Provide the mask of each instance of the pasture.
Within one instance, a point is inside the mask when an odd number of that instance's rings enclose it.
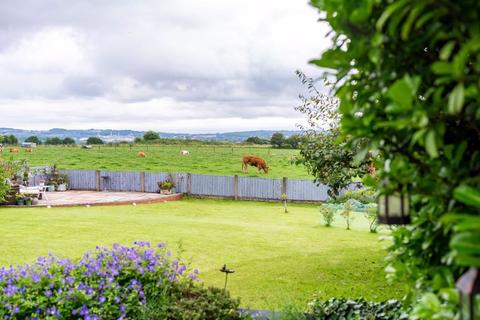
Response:
[[[379,240],[379,235],[369,233],[367,223],[360,214],[354,221],[351,231],[344,230],[344,221],[338,216],[332,228],[322,226],[317,206],[305,204],[289,204],[289,213],[285,214],[279,203],[246,202],[242,201],[186,199],[182,201],[147,205],[128,206],[57,208],[0,208],[0,265],[16,264],[31,262],[38,256],[51,252],[64,257],[79,258],[81,254],[97,245],[110,246],[114,243],[131,244],[134,240],[164,241],[178,255],[200,269],[200,278],[208,285],[223,287],[224,275],[217,270],[225,263],[237,271],[229,277],[228,288],[234,296],[241,297],[243,306],[266,309],[280,309],[290,304],[303,308],[306,302],[315,295],[325,299],[332,297],[363,297],[369,300],[382,300],[401,297],[405,289],[397,285],[389,285],[385,280],[382,263],[388,242]]]
[[[10,153],[7,148],[3,153],[3,159],[27,159],[30,166],[37,166],[57,164],[60,169],[87,169],[121,171],[172,172],[182,172],[199,174],[222,175],[235,175],[277,178],[283,177],[305,179],[313,179],[303,166],[297,166],[291,163],[292,158],[298,154],[298,150],[280,149],[274,149],[265,147],[245,146],[198,146],[164,145],[128,145],[106,146],[95,146],[91,149],[83,149],[78,146],[73,147],[59,146],[40,146],[34,149],[32,153],[27,153],[19,147],[19,153]],[[270,168],[268,174],[258,173],[254,167],[250,167],[247,174],[242,172],[242,157],[246,153],[264,158]],[[190,154],[186,156],[179,155],[181,150],[188,150]],[[145,151],[145,158],[138,156],[139,151]]]

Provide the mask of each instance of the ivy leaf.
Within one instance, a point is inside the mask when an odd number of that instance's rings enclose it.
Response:
[[[453,194],[454,198],[464,204],[480,208],[480,190],[477,189],[466,185],[462,185],[456,188],[455,187]]]
[[[462,110],[464,102],[464,95],[465,95],[463,83],[459,83],[452,91],[449,96],[448,103],[448,112],[451,114],[456,114],[460,112]]]
[[[431,158],[437,158],[438,156],[438,151],[436,141],[436,134],[435,130],[431,129],[427,132],[425,139],[425,147],[428,154],[429,154]]]

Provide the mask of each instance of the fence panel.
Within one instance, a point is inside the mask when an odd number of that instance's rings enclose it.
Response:
[[[140,172],[121,172],[105,171],[100,171],[100,190],[123,191],[134,191],[141,192],[141,176]]]
[[[76,189],[81,190],[96,190],[96,170],[62,170],[61,172],[65,174],[69,177],[69,188],[76,190]]]
[[[239,184],[238,188],[239,192],[239,197],[249,199],[269,199],[273,200],[282,198],[281,197],[282,179],[255,178],[249,177],[239,177]]]
[[[234,195],[234,177],[230,176],[221,176],[199,175],[191,174],[191,193],[194,195],[206,195],[210,196],[233,197]]]
[[[328,198],[328,193],[327,195],[328,187],[322,184],[318,185],[310,180],[303,180],[287,179],[287,197],[289,200],[304,201],[326,201]]]

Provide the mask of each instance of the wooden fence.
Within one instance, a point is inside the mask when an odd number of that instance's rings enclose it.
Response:
[[[242,199],[280,200],[282,194],[286,194],[288,200],[314,202],[328,200],[328,187],[324,185],[317,185],[311,180],[258,178],[254,177],[202,175],[186,173],[174,173],[122,172],[91,170],[62,170],[70,179],[70,188],[74,190],[95,190],[154,192],[158,191],[158,182],[171,178],[175,183],[177,192],[198,196],[225,197],[225,198]]]

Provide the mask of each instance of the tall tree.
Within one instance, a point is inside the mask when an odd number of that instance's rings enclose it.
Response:
[[[275,148],[282,148],[284,145],[285,141],[285,137],[283,133],[279,132],[275,132],[272,136],[270,140],[271,145]]]
[[[146,141],[151,141],[160,139],[160,135],[156,132],[154,131],[148,131],[144,133],[143,138]]]
[[[86,144],[90,144],[97,145],[104,144],[104,142],[101,138],[97,137],[89,137],[86,142]]]
[[[39,145],[41,144],[41,140],[36,136],[29,136],[29,137],[25,139],[25,142],[37,143],[35,144]]]

